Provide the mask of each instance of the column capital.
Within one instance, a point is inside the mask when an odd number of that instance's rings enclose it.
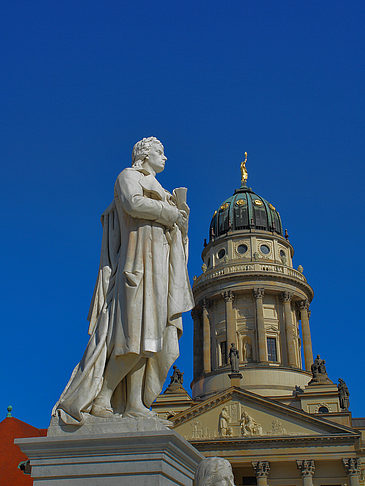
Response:
[[[359,474],[360,470],[360,464],[357,458],[343,458],[342,461],[345,468],[348,476],[355,476]]]
[[[314,460],[298,460],[296,461],[297,465],[297,468],[301,471],[302,477],[306,477],[310,476],[311,478],[314,474],[315,470],[315,465]]]
[[[281,296],[282,300],[285,304],[285,302],[290,302],[292,300],[293,294],[293,293],[285,291],[286,292],[282,292]]]
[[[302,300],[298,301],[297,305],[298,305],[299,310],[308,310],[309,308],[309,303],[307,299]]]
[[[256,477],[260,478],[261,477],[267,478],[269,474],[270,470],[270,463],[267,461],[258,461],[256,462],[252,462],[252,465],[255,471],[256,475]]]
[[[257,288],[253,289],[253,294],[255,298],[256,299],[263,298],[264,294],[264,288]]]
[[[210,306],[211,305],[211,301],[209,299],[205,298],[200,302],[201,307],[203,310],[207,310]]]
[[[225,291],[221,294],[225,302],[232,302],[234,299],[234,295],[233,291],[229,290],[227,291]]]

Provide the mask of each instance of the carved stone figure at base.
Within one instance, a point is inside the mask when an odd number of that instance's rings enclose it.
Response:
[[[234,343],[232,343],[231,346],[229,353],[229,359],[232,373],[239,373],[239,352]]]
[[[68,383],[53,411],[65,424],[80,425],[88,413],[101,417],[108,417],[118,413],[125,417],[148,416],[153,413],[148,409],[161,390],[169,369],[179,355],[178,341],[182,333],[182,313],[192,309],[194,304],[187,271],[187,233],[189,209],[186,203],[186,188],[177,188],[171,194],[162,187],[155,176],[164,170],[166,159],[163,146],[155,137],[148,137],[136,143],[132,155],[132,167],[126,168],[119,174],[114,187],[114,200],[102,215],[103,235],[99,272],[88,317],[90,338],[81,362],[76,366]]]
[[[200,462],[195,475],[194,482],[194,486],[235,486],[234,482],[234,478],[231,465],[228,460],[222,458],[216,457],[212,457],[210,458],[205,458]]]

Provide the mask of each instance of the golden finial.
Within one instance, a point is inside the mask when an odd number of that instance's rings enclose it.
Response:
[[[245,157],[244,161],[241,162],[241,181],[242,185],[246,185],[246,184],[248,177],[248,173],[246,168],[247,156],[247,152],[244,153]]]

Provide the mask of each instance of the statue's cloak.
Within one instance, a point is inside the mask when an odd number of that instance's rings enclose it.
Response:
[[[192,309],[194,304],[187,271],[187,240],[175,224],[177,212],[173,196],[163,189],[154,176],[141,169],[127,168],[119,175],[116,182],[114,201],[102,215],[103,234],[99,272],[88,316],[90,338],[82,360],[75,368],[65,389],[53,410],[53,415],[58,412],[63,422],[76,425],[83,423],[83,413],[91,410],[92,404],[101,390],[105,368],[109,357],[135,353],[147,359],[142,399],[148,408],[161,391],[169,369],[179,355],[178,340],[182,333],[182,313]],[[112,400],[114,411],[122,413],[125,405],[126,384],[124,379],[115,391]]]

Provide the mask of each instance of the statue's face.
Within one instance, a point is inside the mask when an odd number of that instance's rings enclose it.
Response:
[[[165,163],[167,159],[164,154],[164,151],[163,146],[155,142],[152,146],[148,155],[147,162],[150,167],[156,172],[154,173],[159,173],[163,171],[165,166]]]
[[[229,472],[231,471],[225,471],[223,470],[222,472],[218,473],[215,479],[214,486],[230,486],[235,483],[233,483],[233,478],[231,473]]]

